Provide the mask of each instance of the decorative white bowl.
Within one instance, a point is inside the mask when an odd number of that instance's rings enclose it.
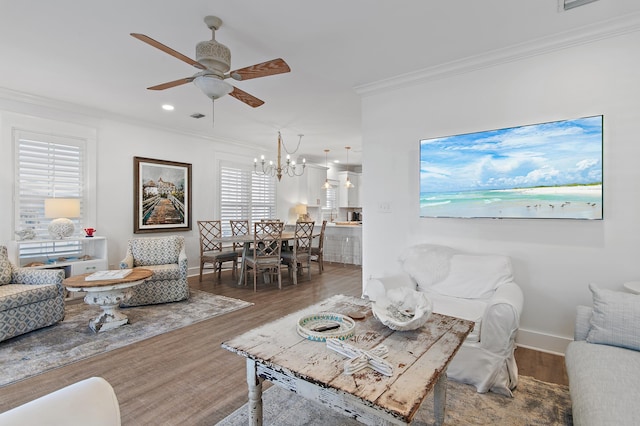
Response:
[[[341,340],[346,340],[353,336],[355,332],[355,321],[348,316],[336,313],[325,312],[306,315],[298,319],[297,326],[297,331],[299,335],[309,340],[323,342],[328,338],[333,338]]]
[[[384,295],[379,295],[376,301],[372,303],[372,311],[375,317],[386,326],[394,330],[403,331],[414,330],[425,324],[432,312],[432,303],[423,292],[416,291],[405,288],[396,288],[386,291]]]

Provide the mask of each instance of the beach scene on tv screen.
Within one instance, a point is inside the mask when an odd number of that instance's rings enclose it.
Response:
[[[602,219],[603,213],[602,179],[603,115],[573,119],[420,140],[420,216],[425,217]]]

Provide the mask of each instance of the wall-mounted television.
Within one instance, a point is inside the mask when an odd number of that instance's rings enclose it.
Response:
[[[602,166],[603,160],[603,115],[587,117],[421,140],[420,145],[420,217],[479,218],[538,218],[599,220],[603,218]]]

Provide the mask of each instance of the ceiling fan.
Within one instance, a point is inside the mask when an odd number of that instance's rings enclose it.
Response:
[[[224,81],[229,78],[239,81],[290,72],[288,64],[280,58],[257,64],[229,72],[231,59],[231,53],[229,48],[215,40],[215,31],[221,27],[223,20],[214,16],[206,16],[203,20],[212,31],[212,39],[199,42],[196,46],[196,61],[143,34],[131,33],[132,36],[201,70],[192,76],[148,87],[149,90],[163,90],[192,82],[203,91],[207,97],[214,100],[228,94],[253,108],[261,106],[265,102],[252,95]]]

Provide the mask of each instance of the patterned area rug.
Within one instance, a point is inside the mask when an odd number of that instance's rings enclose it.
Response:
[[[478,394],[473,386],[448,381],[445,425],[497,425],[514,426],[535,425],[572,426],[571,404],[568,387],[539,381],[530,377],[520,376],[518,386],[512,398],[492,393]],[[356,426],[360,423],[341,414],[273,385],[263,393],[264,425],[293,426],[301,425],[312,426]],[[433,409],[433,396],[428,396],[411,424],[417,426],[434,424]],[[248,409],[245,405],[217,424],[220,426],[248,425]]]
[[[253,303],[191,289],[191,297],[186,301],[157,305],[142,306],[122,309],[124,313],[128,316],[130,323],[113,330],[95,334],[88,326],[89,320],[100,312],[100,308],[87,305],[81,301],[69,303],[65,309],[65,319],[60,323],[0,342],[0,387],[91,356],[112,350],[201,321],[253,305]]]

